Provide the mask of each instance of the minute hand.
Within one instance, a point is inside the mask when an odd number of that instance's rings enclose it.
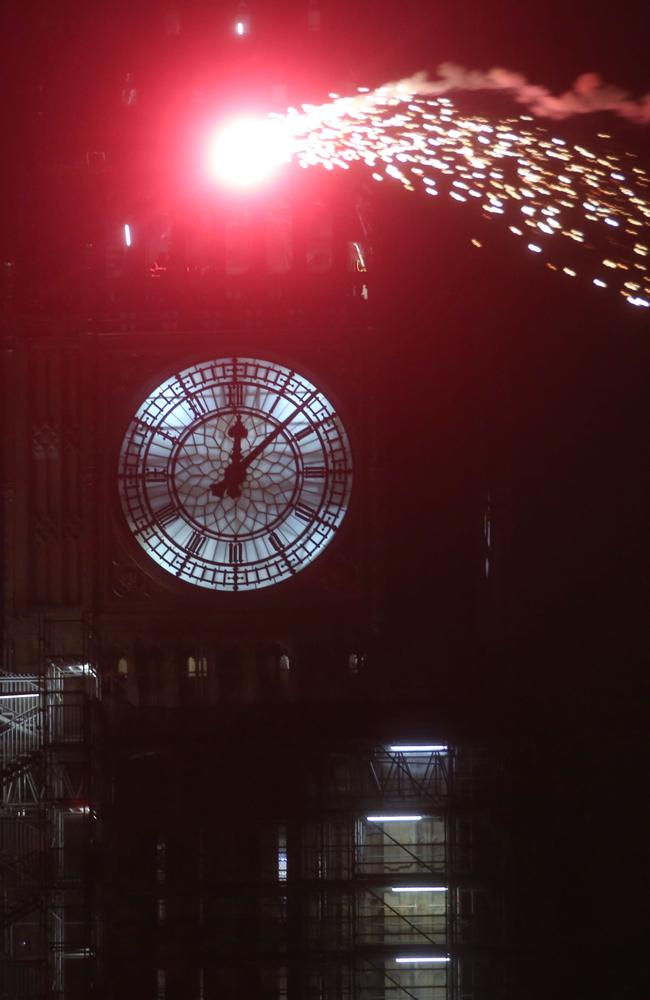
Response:
[[[223,479],[211,487],[211,492],[217,495],[220,488],[224,485],[232,478],[232,473],[228,476],[229,470],[236,470],[241,474],[295,418],[301,412],[312,402],[314,396],[310,396],[292,411],[293,412],[272,431],[257,445],[243,456],[237,461],[233,461],[226,471]]]

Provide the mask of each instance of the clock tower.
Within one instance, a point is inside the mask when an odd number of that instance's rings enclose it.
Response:
[[[0,687],[3,792],[0,849],[10,878],[3,913],[3,972],[14,997],[134,997],[158,1000],[259,997],[265,1000],[378,1000],[399,995],[434,1000],[504,997],[509,981],[504,845],[498,820],[503,759],[468,736],[454,692],[463,687],[462,649],[480,616],[474,589],[489,548],[489,505],[476,476],[461,477],[452,455],[469,425],[458,418],[455,446],[441,429],[457,361],[440,342],[422,348],[432,324],[408,304],[405,261],[395,265],[364,181],[289,169],[282,184],[251,196],[161,191],[125,205],[125,178],[93,156],[84,167],[99,217],[78,247],[71,276],[19,273],[4,332],[4,446],[3,477],[5,662]],[[70,172],[59,183],[68,200],[79,188]],[[446,477],[430,476],[433,458]]]
[[[214,210],[214,236],[232,240],[203,268],[182,215],[168,234],[177,269],[151,260],[153,239],[145,235],[136,268],[127,255],[103,277],[91,310],[41,318],[16,312],[7,331],[5,417],[11,427],[5,457],[7,668],[3,678],[5,706],[29,694],[26,711],[7,715],[13,742],[5,748],[5,830],[18,829],[24,809],[40,834],[36,856],[48,857],[48,835],[60,829],[57,862],[30,895],[18,879],[6,918],[11,931],[7,966],[16,984],[52,975],[64,996],[339,998],[365,1000],[398,992],[428,998],[501,994],[507,981],[502,891],[489,883],[504,862],[490,811],[475,805],[486,781],[498,787],[501,766],[496,755],[457,738],[447,709],[436,708],[406,643],[400,657],[399,572],[417,563],[391,505],[407,496],[413,468],[408,442],[421,439],[419,419],[391,401],[405,392],[389,362],[390,328],[373,302],[373,249],[358,187],[318,177],[282,203],[282,233],[271,225],[280,210],[271,195],[238,208],[239,232]],[[130,223],[133,242],[155,226],[145,212]],[[232,268],[242,241],[250,248],[250,266]],[[280,254],[269,238],[282,240],[283,272],[272,270]],[[7,842],[25,866],[25,853],[11,833]]]

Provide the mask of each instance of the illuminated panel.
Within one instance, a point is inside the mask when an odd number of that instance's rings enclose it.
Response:
[[[403,964],[424,963],[446,963],[450,961],[449,956],[428,956],[423,955],[419,956],[409,956],[395,957],[395,962]]]
[[[448,748],[447,744],[421,744],[419,745],[392,745],[388,748],[391,752],[406,753],[404,754],[415,753],[440,753],[447,752]]]
[[[423,819],[423,815],[374,815],[366,817],[367,821],[377,823],[400,822],[406,822],[411,821],[416,822]]]

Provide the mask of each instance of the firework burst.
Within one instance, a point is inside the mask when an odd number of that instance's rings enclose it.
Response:
[[[364,165],[375,182],[395,181],[409,191],[420,190],[429,196],[450,198],[461,205],[473,205],[485,219],[499,220],[526,249],[564,277],[587,279],[597,289],[610,289],[621,294],[631,306],[650,307],[650,275],[648,271],[650,215],[650,179],[631,154],[618,155],[607,148],[608,134],[597,134],[593,148],[571,142],[550,132],[528,114],[497,120],[460,113],[448,97],[415,94],[408,84],[391,85],[374,91],[362,90],[354,97],[331,96],[331,103],[318,106],[305,105],[277,117],[292,133],[295,158],[302,167],[320,166],[328,170],[348,169],[355,163]]]

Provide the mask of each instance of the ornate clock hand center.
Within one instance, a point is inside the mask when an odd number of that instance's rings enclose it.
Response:
[[[248,434],[238,414],[234,426],[228,430],[228,434],[234,437],[235,441],[230,465],[226,468],[223,478],[218,482],[210,487],[210,491],[213,495],[223,499],[225,493],[234,498],[241,496],[241,486],[245,480],[245,471],[252,462],[285,430],[298,414],[302,412],[308,406],[312,399],[310,395],[295,407],[292,413],[279,424],[259,443],[244,456],[241,456],[241,443],[239,439],[240,431],[236,429],[240,427]]]
[[[242,464],[241,446],[242,440],[248,437],[248,430],[238,413],[234,424],[229,428],[227,433],[233,440],[233,448],[229,464],[224,471],[224,476],[218,483],[211,485],[210,491],[213,495],[223,499],[226,494],[236,500],[241,494],[241,487],[245,480],[247,464]]]
[[[227,433],[229,437],[233,438],[234,443],[231,458],[231,464],[238,463],[241,459],[241,441],[248,437],[248,430],[244,424],[239,414],[237,414],[236,421],[229,429]]]

